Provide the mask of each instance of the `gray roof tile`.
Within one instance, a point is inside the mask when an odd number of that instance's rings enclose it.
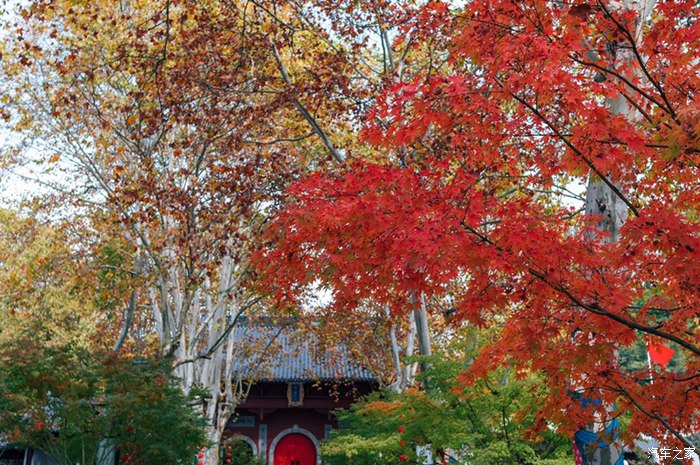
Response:
[[[240,373],[244,379],[258,379],[265,382],[337,381],[345,380],[352,381],[374,381],[375,377],[367,370],[358,365],[340,345],[332,349],[320,348],[312,332],[303,330],[295,324],[276,325],[266,324],[242,324],[235,328],[237,346],[234,352],[233,375],[237,377]]]

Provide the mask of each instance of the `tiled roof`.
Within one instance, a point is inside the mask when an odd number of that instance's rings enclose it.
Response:
[[[374,381],[375,377],[368,371],[357,364],[342,347],[337,347],[332,350],[322,350],[316,343],[316,339],[311,331],[302,331],[295,323],[282,325],[260,324],[242,324],[235,327],[237,346],[234,352],[233,374],[234,378],[241,374],[244,379],[255,379],[265,382],[335,381]]]

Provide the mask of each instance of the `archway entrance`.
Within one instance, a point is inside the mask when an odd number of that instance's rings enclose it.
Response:
[[[274,465],[316,465],[317,461],[315,444],[309,438],[302,434],[296,433],[292,433],[283,437],[276,445],[274,451]]]
[[[221,458],[220,463],[221,465],[228,464],[251,464],[256,458],[256,452],[252,441],[248,438],[243,438],[239,436],[223,443],[220,449],[220,454]]]

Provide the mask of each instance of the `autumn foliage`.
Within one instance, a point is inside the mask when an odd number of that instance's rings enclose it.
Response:
[[[453,324],[498,328],[498,334],[459,379],[468,384],[505,364],[523,378],[539,371],[549,393],[534,422],[535,430],[552,423],[569,432],[589,423],[594,414],[629,416],[628,438],[639,432],[674,435],[678,439],[697,429],[700,398],[698,319],[700,272],[698,225],[700,136],[699,73],[700,7],[694,0],[484,1],[235,1],[135,0],[130,2],[49,0],[14,4],[0,22],[10,32],[0,45],[0,116],[14,136],[3,142],[0,166],[38,165],[41,181],[61,193],[47,202],[52,213],[95,219],[77,227],[89,243],[95,236],[118,236],[99,273],[76,277],[77,294],[70,278],[63,287],[44,287],[42,279],[61,280],[40,240],[33,256],[9,246],[0,250],[0,260],[20,271],[0,272],[12,311],[40,302],[46,314],[69,318],[94,283],[96,308],[125,328],[115,340],[140,339],[173,363],[186,391],[204,385],[212,399],[206,412],[211,443],[216,444],[238,399],[229,364],[217,364],[233,346],[233,325],[271,293],[282,307],[293,307],[320,288],[329,290],[331,313],[342,316],[324,326],[330,332],[362,328],[369,314],[378,329],[387,313],[399,322],[420,303],[440,303]],[[618,353],[648,342],[673,346],[675,364],[621,368]],[[598,412],[583,408],[581,399],[600,400]],[[71,259],[72,248],[56,250]],[[219,459],[211,449],[208,464]]]
[[[6,438],[13,443],[42,450],[57,464],[99,463],[100,448],[106,444],[118,450],[121,461],[139,465],[162,463],[189,463],[205,438],[203,421],[191,405],[191,400],[184,396],[175,378],[171,375],[169,361],[150,359],[136,359],[108,352],[89,352],[74,343],[58,344],[51,340],[53,332],[37,323],[24,329],[34,330],[12,340],[0,342],[0,366],[4,374],[0,382],[0,426]]]
[[[294,184],[288,192],[290,204],[276,219],[268,234],[275,245],[260,253],[260,268],[281,301],[297,298],[311,285],[330,289],[335,312],[350,312],[370,302],[389,305],[396,316],[413,309],[418,294],[452,300],[458,322],[503,326],[499,337],[487,346],[461,378],[467,384],[499,365],[513,365],[524,375],[531,371],[543,372],[551,393],[539,412],[539,428],[551,421],[571,431],[591,421],[594,411],[571,397],[572,390],[602,405],[617,405],[614,415],[632,413],[628,438],[640,432],[681,436],[697,429],[700,396],[698,318],[700,281],[698,224],[700,135],[697,46],[700,39],[699,6],[693,1],[658,1],[653,10],[638,11],[619,2],[517,2],[494,0],[470,3],[462,10],[435,1],[426,5],[425,15],[440,17],[443,29],[451,31],[443,66],[388,85],[369,114],[363,138],[387,156],[379,162],[357,161],[338,174],[317,174]],[[644,338],[672,345],[687,357],[684,368],[674,373],[660,366],[631,371],[619,367],[617,351]],[[575,185],[602,185],[624,208],[607,212],[600,199],[588,198],[602,207],[603,214],[582,214],[583,197],[569,189]],[[619,231],[607,226],[616,214],[625,223]]]

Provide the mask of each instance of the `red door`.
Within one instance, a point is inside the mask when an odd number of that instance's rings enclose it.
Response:
[[[316,449],[314,444],[309,438],[304,435],[296,433],[285,435],[277,444],[274,451],[274,465],[316,465]]]

